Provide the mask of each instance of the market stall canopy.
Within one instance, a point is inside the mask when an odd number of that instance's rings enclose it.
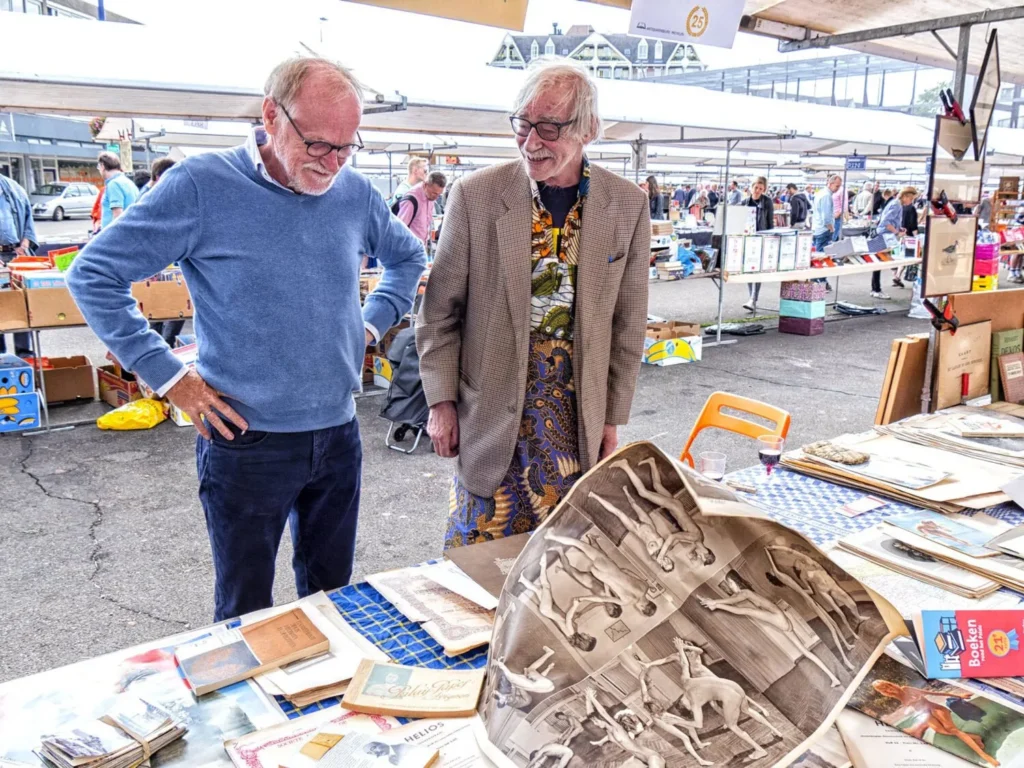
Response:
[[[65,115],[190,118],[208,120],[259,121],[264,79],[275,64],[290,56],[310,53],[304,46],[271,39],[252,40],[223,37],[207,40],[199,36],[190,42],[190,55],[184,55],[180,40],[162,34],[156,27],[24,14],[4,14],[4,43],[0,48],[0,110],[38,112]],[[388,99],[365,77],[366,93],[365,111],[401,109],[404,100],[393,88]],[[105,49],[140,53],[131,57],[131,66],[126,70],[123,56],[82,55],[82,39],[101,39]],[[46,55],[40,55],[39,43],[47,40]]]
[[[1021,7],[1019,0],[924,0],[897,2],[890,0],[862,0],[824,3],[819,0],[745,0],[744,13],[750,17],[748,28],[756,27],[758,20],[788,25],[787,35],[807,30],[812,33],[834,35],[922,22],[927,20],[961,16]],[[842,47],[876,55],[948,69],[954,69],[955,60],[935,36],[927,31],[911,35],[889,37],[860,42],[841,42]],[[1024,19],[992,22],[1000,29],[1000,54],[1003,82],[1024,83]],[[976,73],[982,61],[989,24],[983,23],[972,28],[968,69],[971,74]],[[590,0],[599,4],[627,9],[631,8],[631,0]],[[956,50],[956,30],[937,33],[945,36],[946,44]]]

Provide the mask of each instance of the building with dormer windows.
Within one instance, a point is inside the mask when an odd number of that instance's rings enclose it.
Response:
[[[554,56],[567,58],[580,62],[597,77],[608,79],[635,80],[707,70],[693,46],[685,43],[664,42],[658,39],[619,34],[599,34],[591,26],[576,25],[564,33],[554,24],[552,33],[544,36],[507,34],[493,59],[488,63],[492,66],[523,70],[532,60],[541,56]]]

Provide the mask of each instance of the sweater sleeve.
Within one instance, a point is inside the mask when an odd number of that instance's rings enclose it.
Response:
[[[67,273],[67,284],[87,323],[123,366],[133,371],[155,390],[160,390],[181,371],[182,365],[158,333],[150,330],[131,293],[131,283],[152,276],[176,261],[187,259],[199,238],[201,227],[197,188],[188,170],[180,165],[169,170],[154,189],[139,202],[128,207],[116,223],[106,228],[86,246]]]
[[[368,187],[368,248],[371,254],[378,259],[384,268],[383,276],[375,290],[366,297],[363,309],[364,322],[382,335],[399,322],[404,315],[411,309],[420,278],[426,265],[426,256],[423,245],[391,212],[381,195]]]

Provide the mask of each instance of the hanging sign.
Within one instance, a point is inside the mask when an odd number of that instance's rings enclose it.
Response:
[[[675,0],[671,3],[664,0],[632,0],[629,34],[644,37],[650,37],[727,48],[732,48],[744,9],[744,0]]]
[[[855,155],[846,157],[846,171],[866,171],[866,157]]]

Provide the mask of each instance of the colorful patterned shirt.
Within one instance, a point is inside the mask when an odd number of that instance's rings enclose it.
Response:
[[[573,340],[575,286],[577,271],[583,205],[589,192],[590,169],[588,160],[584,157],[577,201],[570,210],[561,229],[555,227],[550,213],[544,208],[537,183],[531,179],[533,198],[533,213],[531,243],[532,282],[531,289],[531,331],[553,339]]]

